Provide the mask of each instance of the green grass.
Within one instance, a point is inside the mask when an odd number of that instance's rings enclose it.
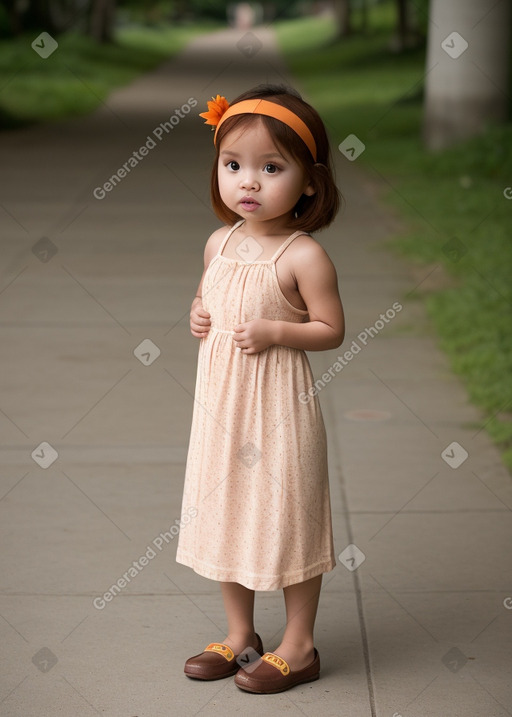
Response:
[[[203,29],[197,26],[146,28],[142,27],[125,27],[118,31],[114,43],[101,45],[86,36],[70,32],[56,37],[59,46],[48,58],[43,59],[32,49],[31,42],[40,34],[36,32],[0,42],[0,129],[12,128],[39,122],[46,122],[85,114],[95,109],[114,88],[127,84],[140,74],[150,70],[180,50],[189,39]]]
[[[350,133],[356,134],[367,147],[357,160],[386,187],[385,199],[398,209],[407,229],[389,245],[419,264],[434,268],[444,276],[444,288],[422,293],[427,309],[456,373],[463,377],[471,400],[482,409],[482,423],[502,450],[505,463],[512,469],[512,244],[510,237],[512,202],[503,196],[504,188],[512,186],[512,124],[488,128],[486,134],[440,153],[430,154],[422,147],[421,134],[425,48],[412,49],[399,56],[389,52],[393,21],[392,5],[372,6],[368,35],[355,35],[340,42],[333,41],[333,24],[323,19],[304,19],[276,25],[278,40],[290,70],[325,121],[335,147]]]

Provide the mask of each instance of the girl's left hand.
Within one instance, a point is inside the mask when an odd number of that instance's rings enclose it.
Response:
[[[272,330],[274,323],[272,320],[258,318],[235,326],[233,338],[237,346],[243,353],[250,354],[255,354],[267,348],[275,343]]]

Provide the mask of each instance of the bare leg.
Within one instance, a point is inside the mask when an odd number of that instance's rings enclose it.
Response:
[[[284,594],[286,607],[287,623],[281,643],[274,652],[287,661],[292,671],[302,669],[309,665],[314,659],[314,639],[313,634],[322,581],[322,574],[301,583],[294,584],[284,588]]]
[[[256,649],[257,643],[254,626],[254,602],[255,592],[235,582],[221,582],[221,587],[225,610],[228,623],[228,636],[222,641],[232,648],[235,654],[240,654],[246,647],[250,646]]]

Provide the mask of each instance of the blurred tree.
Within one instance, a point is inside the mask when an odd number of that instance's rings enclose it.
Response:
[[[44,29],[51,34],[59,34],[72,26],[83,17],[90,0],[30,0],[30,2],[20,2],[20,0],[2,0],[2,4],[9,20],[9,26],[10,34],[15,35],[30,29]]]
[[[17,0],[4,0],[2,8],[0,5],[0,12],[2,16],[3,23],[2,24],[2,34],[7,35],[17,35],[22,31],[23,25],[22,15],[20,6]]]
[[[409,33],[409,23],[408,0],[396,0],[397,6],[397,35],[399,39],[401,49],[405,49],[407,42],[407,37]]]
[[[368,0],[360,0],[360,4],[361,26],[361,32],[366,33],[368,29]]]
[[[101,43],[112,42],[114,33],[114,29],[116,5],[116,0],[91,0],[89,15],[89,34],[96,40]]]
[[[270,0],[263,3],[263,14],[262,19],[266,22],[271,22],[276,19],[294,18],[304,14],[304,3],[301,3],[300,0]],[[306,1],[306,7],[309,7],[308,3]]]
[[[187,2],[181,3],[188,14],[197,17],[209,18],[223,21],[226,22],[229,7],[232,3],[227,2],[224,0],[188,0]]]
[[[397,10],[397,48],[400,52],[406,49],[408,45],[409,38],[411,34],[409,6],[408,0],[396,0]]]
[[[420,24],[418,16],[421,11],[421,1],[415,0],[414,4],[407,0],[395,0],[396,14],[396,30],[391,43],[392,50],[399,53],[403,52],[408,49],[423,45],[425,41],[425,32],[420,28]]]
[[[428,149],[437,150],[482,132],[491,122],[502,121],[507,118],[509,89],[508,85],[511,6],[509,0],[449,0],[431,0],[426,69],[426,85],[423,130],[424,141]]]
[[[337,24],[337,38],[340,38],[348,36],[352,33],[352,20],[351,22],[352,9],[351,0],[333,0],[333,6],[336,24]]]
[[[414,2],[409,5],[409,11],[412,17],[413,24],[416,30],[421,36],[424,41],[428,34],[429,14],[429,0],[414,0]]]

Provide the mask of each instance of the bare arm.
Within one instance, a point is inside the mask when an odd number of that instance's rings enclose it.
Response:
[[[275,343],[295,348],[311,351],[318,351],[336,348],[343,342],[345,330],[344,312],[339,294],[336,270],[331,260],[320,245],[310,245],[298,254],[295,270],[298,289],[306,305],[310,321],[305,323],[297,323],[282,321],[274,321]]]

